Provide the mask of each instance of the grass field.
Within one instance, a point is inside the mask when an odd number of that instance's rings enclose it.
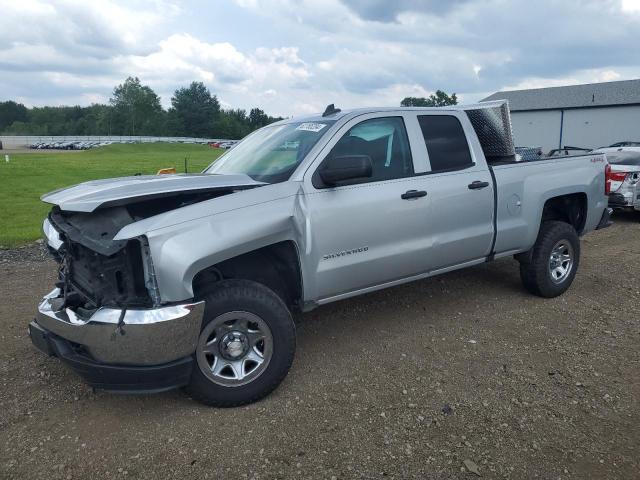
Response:
[[[184,172],[184,158],[188,157],[188,172],[200,172],[224,151],[201,145],[153,143],[154,144],[116,144],[79,152],[31,153],[12,154],[6,151],[0,151],[0,248],[14,247],[40,238],[42,221],[51,207],[40,201],[40,196],[45,193],[63,187],[94,179],[132,175],[137,173],[154,174],[161,168],[176,167],[178,172]],[[10,156],[10,163],[4,162],[4,156],[7,152]]]

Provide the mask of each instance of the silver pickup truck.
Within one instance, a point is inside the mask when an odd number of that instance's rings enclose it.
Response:
[[[155,392],[183,386],[195,399],[214,406],[235,406],[255,401],[275,389],[289,371],[297,345],[293,315],[330,302],[508,256],[517,259],[524,288],[536,295],[553,298],[567,290],[575,277],[580,259],[580,236],[610,224],[607,197],[606,158],[600,154],[516,162],[507,105],[499,102],[464,107],[438,108],[370,108],[343,112],[330,105],[322,115],[282,121],[255,131],[200,174],[144,176],[92,181],[44,195],[42,200],[54,205],[43,226],[48,248],[59,263],[59,277],[54,290],[44,297],[28,330],[36,347],[63,360],[91,385],[111,391]]]

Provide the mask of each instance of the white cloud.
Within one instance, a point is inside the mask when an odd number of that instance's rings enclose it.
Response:
[[[640,12],[640,0],[622,0],[622,7],[623,11],[628,12]]]
[[[69,52],[92,57],[104,58],[117,53],[143,53],[153,46],[156,36],[152,34],[180,10],[171,4],[156,1],[144,2],[137,8],[120,4],[110,0],[61,0],[54,2],[39,0],[24,0],[19,2],[8,0],[1,0],[0,5],[0,46],[27,44],[43,46],[54,45]]]
[[[503,90],[514,90],[531,89],[572,85],[591,83],[596,83],[613,81],[621,79],[622,75],[620,73],[613,70],[589,69],[588,70],[576,71],[572,76],[552,78],[533,77],[524,79],[516,84],[504,87]]]
[[[472,102],[496,90],[604,81],[640,77],[640,49],[636,48],[640,25],[640,0],[541,0],[537,2],[493,0],[420,1],[348,0],[235,0],[235,5],[221,3],[210,10],[191,0],[176,5],[169,0],[61,0],[54,2],[44,0],[0,1],[0,99],[18,99],[30,104],[88,103],[107,99],[115,86],[132,74],[159,92],[166,107],[174,90],[195,80],[204,82],[225,106],[248,109],[256,105],[269,113],[287,116],[321,110],[330,102],[345,108],[369,105],[396,106],[404,96],[426,96],[439,88]]]
[[[442,88],[449,91],[474,92],[496,89],[532,78],[564,78],[576,72],[592,69],[621,71],[626,67],[635,66],[635,76],[640,74],[640,51],[637,47],[637,33],[640,29],[640,19],[626,13],[638,0],[579,0],[559,2],[543,0],[537,2],[490,0],[459,0],[448,2],[399,0],[392,2],[377,0],[328,0],[321,2],[282,0],[236,1],[252,11],[295,30],[297,24],[303,24],[305,35],[322,39],[322,50],[329,52],[315,63],[318,72],[329,72],[350,91],[373,89],[400,83],[418,83],[428,89]]]
[[[134,73],[161,93],[165,93],[164,103],[168,105],[168,98],[177,85],[183,85],[195,80],[203,82],[226,103],[233,104],[227,97],[237,102],[240,95],[244,98],[243,107],[249,99],[256,102],[274,99],[277,86],[284,85],[291,87],[303,84],[311,75],[305,63],[299,58],[297,49],[290,47],[270,49],[261,47],[250,53],[245,54],[229,43],[208,43],[197,39],[187,34],[176,34],[160,42],[158,50],[146,56],[131,56],[123,57],[118,60],[118,68],[122,73],[129,72]]]
[[[597,73],[595,79],[596,82],[606,82],[619,80],[621,77],[620,73],[617,72],[613,70],[605,70]]]

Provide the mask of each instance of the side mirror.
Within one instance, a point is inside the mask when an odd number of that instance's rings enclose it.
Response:
[[[345,155],[343,156],[333,156],[329,157],[324,161],[319,174],[321,179],[325,185],[332,186],[339,182],[349,180],[372,177],[372,159],[367,155]]]

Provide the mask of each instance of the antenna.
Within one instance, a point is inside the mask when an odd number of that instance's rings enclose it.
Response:
[[[334,105],[335,104],[329,104],[326,108],[322,116],[325,117],[339,113],[342,110],[340,109],[336,109]]]

